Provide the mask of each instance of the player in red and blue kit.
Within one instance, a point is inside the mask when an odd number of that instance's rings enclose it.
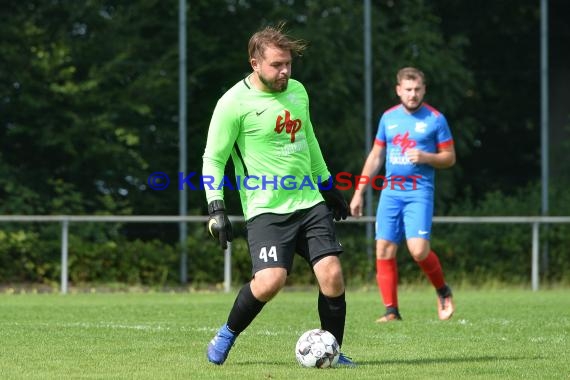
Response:
[[[434,202],[434,183],[435,169],[449,168],[454,165],[456,157],[452,135],[444,115],[423,101],[426,90],[424,74],[416,68],[408,67],[398,71],[396,91],[402,103],[389,109],[381,117],[374,145],[363,167],[361,177],[366,178],[373,178],[385,163],[385,178],[376,217],[376,262],[377,282],[386,311],[376,322],[384,322],[401,320],[397,294],[398,276],[396,256],[398,246],[405,236],[408,250],[435,288],[437,293],[438,316],[440,320],[448,320],[455,310],[450,287],[445,282],[442,268],[439,259],[430,247],[430,240]],[[362,216],[363,196],[367,183],[361,182],[355,191],[350,206],[351,214],[356,217]]]

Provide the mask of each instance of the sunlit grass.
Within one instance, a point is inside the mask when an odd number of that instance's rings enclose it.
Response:
[[[206,345],[226,317],[235,295],[219,293],[187,293],[39,294],[0,294],[0,379],[34,378],[49,379],[78,378],[150,379],[303,379],[458,378],[570,378],[570,291],[563,289],[534,292],[527,290],[456,290],[457,313],[451,321],[437,321],[434,292],[427,289],[405,289],[400,293],[403,322],[378,325],[373,322],[381,312],[377,290],[347,292],[348,314],[343,352],[360,364],[354,369],[339,368],[320,370],[300,368],[296,362],[293,349],[298,336],[306,330],[319,327],[316,309],[317,291],[285,291],[278,295],[238,339],[224,366],[212,366],[205,358]]]

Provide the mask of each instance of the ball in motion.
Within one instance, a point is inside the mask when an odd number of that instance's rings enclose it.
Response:
[[[340,353],[340,347],[335,337],[328,331],[320,329],[313,329],[302,334],[296,343],[295,352],[297,360],[301,366],[306,367],[326,368],[335,366],[338,361]]]

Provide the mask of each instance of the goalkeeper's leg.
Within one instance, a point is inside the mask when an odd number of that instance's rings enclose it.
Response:
[[[265,303],[256,299],[252,293],[249,281],[241,289],[236,298],[233,306],[230,312],[227,323],[222,326],[209,344],[207,351],[208,360],[213,363],[220,365],[224,363],[238,335],[249,325],[262,309]]]

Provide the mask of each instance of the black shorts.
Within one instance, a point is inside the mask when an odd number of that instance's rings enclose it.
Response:
[[[246,223],[249,249],[252,262],[252,276],[261,269],[277,267],[286,269],[288,274],[291,271],[295,252],[312,265],[324,256],[340,254],[343,250],[336,236],[332,213],[323,202],[313,207],[287,214],[277,214],[267,213],[256,216]]]

